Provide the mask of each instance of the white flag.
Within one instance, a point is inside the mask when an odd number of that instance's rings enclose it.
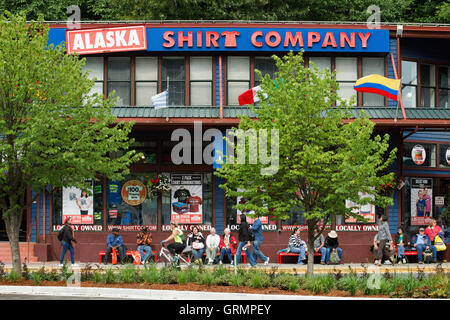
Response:
[[[152,103],[155,109],[156,110],[169,107],[168,106],[168,91],[166,90],[154,96],[152,96]]]

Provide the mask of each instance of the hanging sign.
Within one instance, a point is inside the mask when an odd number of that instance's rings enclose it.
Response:
[[[411,156],[414,163],[418,165],[422,165],[425,161],[426,157],[426,152],[423,146],[421,145],[415,145],[412,149]]]
[[[137,180],[130,180],[125,183],[122,187],[122,189],[121,193],[123,201],[132,206],[136,206],[141,204],[145,201],[147,194],[147,190],[145,186],[141,181]]]

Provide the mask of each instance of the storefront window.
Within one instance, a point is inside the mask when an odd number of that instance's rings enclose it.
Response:
[[[431,108],[435,107],[435,95],[436,85],[435,81],[436,77],[435,72],[435,65],[421,64],[420,67],[420,81],[421,87],[420,91],[421,95],[420,100],[420,107],[426,107]]]
[[[417,63],[412,61],[408,61],[402,60],[402,96],[405,109],[406,108],[415,108],[417,105]]]
[[[435,188],[437,179],[421,177],[405,177],[405,224],[409,233],[418,233],[418,226],[423,226],[428,224],[431,218],[436,218],[434,210],[434,198],[437,191]]]
[[[202,106],[208,106],[212,105],[212,57],[190,57],[190,105],[195,106],[201,105]]]
[[[168,101],[169,105],[185,105],[185,57],[162,57],[162,91],[166,90],[169,85],[169,96]]]
[[[319,70],[323,70],[327,68],[331,73],[331,58],[329,57],[309,57],[309,63],[311,67],[311,62],[313,62]]]
[[[439,167],[444,168],[450,168],[450,144],[440,144],[439,147]]]
[[[158,61],[157,57],[135,57],[135,93],[136,95],[135,104],[139,106],[148,106],[152,104],[151,97],[157,94],[158,84]]]
[[[212,180],[212,173],[163,173],[171,177],[172,185],[172,191],[162,194],[162,225],[169,225],[171,221],[176,221],[180,224],[184,224],[195,225],[193,224],[209,225],[213,225],[213,211],[212,204],[213,200],[212,193],[213,189]]]
[[[250,88],[250,57],[234,56],[229,56],[227,59],[227,79],[228,105],[238,105],[238,96],[242,93]]]
[[[274,79],[276,71],[277,73],[277,67],[275,61],[272,57],[255,57],[255,63],[254,68],[260,71],[261,72],[263,77],[267,74],[269,74],[272,80],[273,79]],[[261,81],[255,71],[255,86],[261,85]]]
[[[108,57],[108,81],[107,85],[108,89],[108,94],[115,90],[115,97],[117,97],[116,106],[130,105],[131,101],[131,61],[130,57]]]
[[[336,76],[336,80],[339,84],[339,95],[340,97],[349,101],[352,96],[355,95],[355,91],[353,87],[357,79],[357,58],[351,57],[337,57],[335,61]]]
[[[404,144],[403,153],[403,161],[405,166],[410,167],[436,167],[436,145],[432,144],[420,143],[408,142]]]
[[[385,65],[384,58],[374,57],[362,57],[362,77],[367,76],[373,74],[385,75]],[[374,107],[385,106],[385,100],[383,96],[377,94],[371,93],[362,93],[362,101],[363,107]]]
[[[135,143],[133,143],[132,148],[137,151],[135,152],[139,152],[143,153],[143,156],[140,163],[152,164],[156,164],[158,159],[157,158],[157,142],[155,141],[135,141]]]
[[[83,72],[89,72],[89,79],[95,79],[94,85],[90,93],[91,94],[97,93],[103,95],[104,81],[104,62],[103,57],[86,57],[86,62],[82,69]]]
[[[442,108],[449,108],[450,104],[450,76],[449,78],[450,71],[450,67],[443,66],[439,66],[439,107]]]
[[[124,231],[137,231],[141,229],[141,226],[146,226],[152,230],[156,230],[157,222],[157,197],[152,194],[148,188],[148,182],[154,177],[154,173],[133,173],[122,181],[107,181],[107,203],[108,213],[107,218],[108,232],[115,226]]]
[[[103,180],[91,182],[90,194],[82,192],[79,188],[62,188],[52,194],[52,222],[54,226],[58,226],[62,225],[67,217],[71,217],[73,224],[83,226],[83,229],[77,229],[77,231],[102,231],[103,221]]]

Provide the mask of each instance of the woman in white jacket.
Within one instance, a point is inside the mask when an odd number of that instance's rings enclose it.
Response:
[[[216,234],[216,230],[212,227],[210,231],[210,233],[207,237],[206,242],[206,258],[208,265],[212,265],[217,256],[217,252],[219,252],[220,236]]]

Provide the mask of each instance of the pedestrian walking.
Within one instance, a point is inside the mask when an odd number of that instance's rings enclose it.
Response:
[[[64,222],[64,224],[58,235],[58,239],[61,241],[62,247],[62,252],[60,258],[60,262],[59,266],[62,267],[63,265],[64,258],[67,251],[71,252],[70,253],[70,257],[72,265],[72,266],[76,266],[74,259],[74,244],[76,243],[76,239],[74,238],[74,234],[73,227],[71,222],[71,218],[69,216]]]

